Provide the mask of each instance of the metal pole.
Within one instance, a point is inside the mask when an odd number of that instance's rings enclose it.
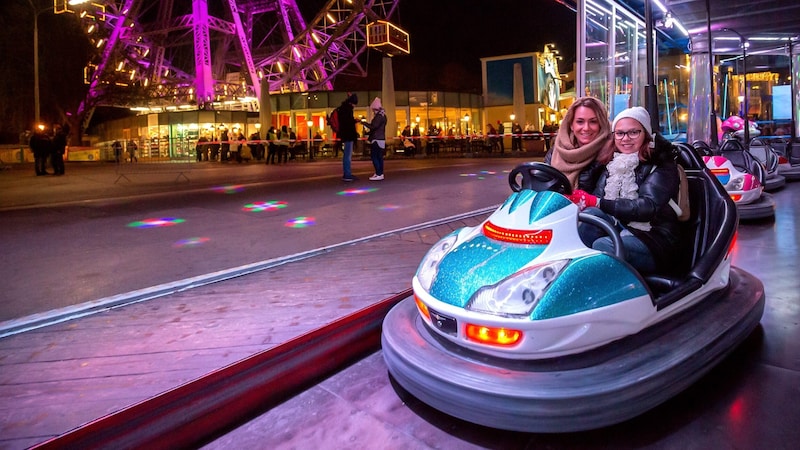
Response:
[[[745,148],[749,148],[750,140],[749,125],[748,118],[749,114],[747,81],[746,50],[747,45],[745,40],[742,36],[743,65],[744,104],[744,144]]]
[[[717,118],[715,108],[714,68],[713,43],[711,24],[710,0],[706,0],[707,26],[709,68],[710,94],[710,122],[709,126],[710,138],[710,143],[712,148],[717,148],[719,143],[717,129]]]
[[[34,54],[34,112],[35,113],[34,128],[40,123],[40,98],[39,75],[39,45],[38,20],[39,14],[32,0],[28,0],[33,12],[34,18],[33,54]]]
[[[795,136],[796,138],[795,125],[797,120],[796,115],[796,111],[795,86],[797,86],[796,80],[792,80],[790,92],[791,92],[791,111],[790,134],[790,142],[794,141]],[[793,47],[793,43],[791,40],[788,44],[788,50],[790,66],[790,74],[795,74]]]
[[[659,129],[658,103],[657,94],[657,87],[655,84],[655,58],[653,32],[654,32],[652,8],[650,0],[645,0],[645,19],[646,41],[647,84],[645,87],[645,105],[651,117],[651,125],[654,132]]]
[[[738,36],[742,45],[743,76],[743,109],[742,113],[744,122],[744,144],[745,148],[749,148],[750,135],[749,131],[748,110],[749,112],[748,101],[747,83],[746,48],[747,47],[745,38],[738,31],[728,28],[724,28],[723,31],[731,32]]]

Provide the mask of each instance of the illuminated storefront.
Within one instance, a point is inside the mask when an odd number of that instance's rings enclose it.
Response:
[[[183,158],[190,159],[194,157],[194,146],[201,136],[213,141],[218,140],[225,130],[232,141],[241,134],[247,139],[257,132],[261,138],[266,138],[265,133],[261,133],[258,112],[221,110],[209,111],[187,110],[183,111],[144,113],[133,117],[106,122],[92,129],[91,134],[97,137],[96,146],[108,149],[114,140],[135,140],[143,157],[179,159]],[[412,128],[419,127],[420,135],[425,135],[430,126],[436,126],[445,135],[461,136],[482,130],[480,95],[438,91],[396,91],[396,117],[398,136],[407,124]],[[347,98],[347,92],[331,91],[321,92],[280,94],[270,96],[272,116],[271,124],[277,128],[286,126],[295,132],[298,140],[305,140],[318,134],[325,140],[331,140],[335,137],[326,122],[327,115]],[[376,97],[382,96],[380,91],[356,91],[360,103],[355,108],[356,118],[369,116],[369,103]],[[361,126],[357,124],[358,132],[362,132]]]

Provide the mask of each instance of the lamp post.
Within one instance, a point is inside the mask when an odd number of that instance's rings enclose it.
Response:
[[[39,72],[39,59],[38,50],[39,45],[38,42],[39,38],[38,27],[38,18],[41,13],[47,11],[49,8],[39,11],[38,12],[33,2],[33,0],[27,0],[32,9],[34,16],[34,34],[33,38],[34,72],[34,125],[38,127],[40,120],[40,95]]]
[[[308,134],[308,149],[309,161],[314,160],[314,153],[312,141],[312,132],[314,123],[311,119],[307,120]]]
[[[746,55],[747,41],[740,33],[735,30],[728,28],[722,30],[736,34],[739,38],[741,43],[742,49],[743,75],[743,102],[744,136],[744,144],[745,148],[749,148],[750,139],[748,115],[749,109],[748,105],[747,76]]]

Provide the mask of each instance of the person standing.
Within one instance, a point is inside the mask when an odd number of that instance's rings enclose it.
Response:
[[[196,162],[200,162],[205,159],[206,160],[208,159],[208,155],[206,154],[207,148],[206,150],[208,140],[205,136],[201,136],[197,141],[195,150],[196,152]]]
[[[115,140],[112,144],[112,149],[114,153],[116,164],[120,164],[121,159],[122,155],[122,144],[118,141],[120,140]]]
[[[289,154],[290,138],[290,134],[286,125],[282,125],[280,130],[280,134],[278,138],[278,153],[277,157],[278,161],[278,164],[284,164],[288,162]]]
[[[267,132],[267,155],[265,164],[267,165],[276,163],[275,161],[277,153],[277,131],[274,126],[270,126]]]
[[[127,143],[127,150],[129,154],[130,160],[131,163],[136,162],[138,162],[138,158],[136,154],[138,149],[138,147],[134,140],[130,139]]]
[[[546,152],[550,150],[552,138],[554,137],[555,128],[551,122],[547,122],[542,129],[542,132],[544,136],[545,144],[545,150]]]
[[[209,146],[210,153],[209,158],[212,161],[217,161],[219,156],[221,145],[214,135],[212,134]]]
[[[54,175],[65,175],[65,170],[64,158],[68,141],[69,126],[67,125],[62,126],[57,124],[54,128],[54,134],[52,142],[52,150],[51,163],[54,171]]]
[[[358,137],[355,124],[354,111],[354,107],[358,102],[358,96],[354,93],[348,93],[348,97],[342,103],[338,108],[338,113],[339,129],[336,136],[343,142],[343,181],[350,182],[357,180],[352,171],[352,156],[354,144]]]
[[[486,136],[485,145],[488,152],[491,153],[496,145],[497,140],[497,132],[493,125],[489,122]]]
[[[511,129],[512,137],[511,136],[512,144],[512,152],[516,151],[521,152],[522,150],[522,135],[523,131],[522,127],[518,122],[514,122]]]
[[[498,139],[497,141],[501,155],[504,154],[504,134],[505,130],[504,125],[499,119],[497,122],[498,128],[497,126]]]
[[[229,136],[227,128],[222,131],[220,138],[221,143],[220,152],[220,162],[226,162],[229,160],[230,150],[230,143]]]
[[[34,156],[35,164],[35,170],[36,176],[41,176],[50,174],[46,170],[47,159],[51,152],[52,142],[49,136],[44,131],[44,125],[39,125],[36,132],[31,136],[29,144]]]
[[[371,157],[375,172],[369,179],[373,181],[379,181],[384,180],[384,155],[386,143],[385,130],[387,121],[386,114],[379,97],[376,97],[371,104],[370,107],[374,115],[370,123],[363,122],[364,127],[368,129],[368,141],[370,144],[370,149]]]

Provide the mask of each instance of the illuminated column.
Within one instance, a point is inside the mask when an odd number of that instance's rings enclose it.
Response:
[[[193,26],[195,69],[195,84],[198,106],[204,103],[213,101],[215,96],[214,89],[214,81],[212,75],[211,53],[210,46],[209,25],[208,0],[193,0]]]
[[[710,117],[712,112],[711,97],[713,83],[710,75],[709,64],[713,64],[713,58],[708,48],[708,43],[705,37],[693,39],[691,44],[690,67],[694,68],[690,71],[690,83],[688,113],[689,119],[687,125],[687,142],[691,143],[698,140],[711,144],[716,141],[717,128],[715,123],[711,123]]]
[[[524,90],[522,67],[520,63],[515,63],[513,67],[513,113],[517,122],[524,124],[526,121],[525,113]]]
[[[387,143],[391,143],[391,141],[397,134],[395,93],[393,77],[392,61],[390,57],[385,56],[382,61],[382,103],[386,112],[387,119],[386,130]]]
[[[267,131],[272,126],[271,121],[271,108],[269,86],[268,79],[265,77],[260,80],[261,87],[259,101],[259,119],[261,126],[261,139],[268,139]]]

